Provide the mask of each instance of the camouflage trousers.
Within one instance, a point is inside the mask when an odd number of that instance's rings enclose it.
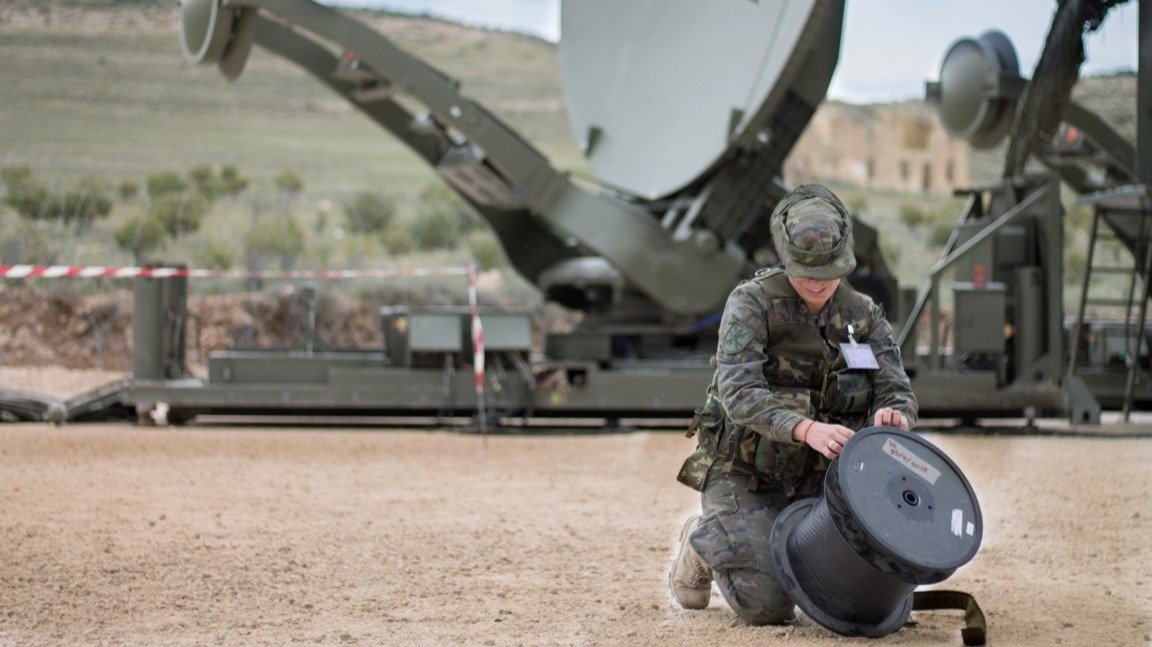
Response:
[[[761,482],[753,490],[749,489],[753,472],[751,465],[720,459],[710,469],[702,495],[703,514],[700,525],[690,538],[690,543],[703,561],[711,567],[719,589],[730,606],[741,618],[754,625],[769,625],[786,623],[794,618],[794,604],[779,584],[772,563],[770,537],[772,526],[779,512],[794,500],[813,496],[814,486],[807,482],[794,497],[787,497],[779,483]]]

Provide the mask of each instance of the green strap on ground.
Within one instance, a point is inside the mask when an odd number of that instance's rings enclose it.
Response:
[[[963,611],[965,625],[961,632],[964,645],[970,646],[985,645],[987,624],[983,612],[972,595],[964,592],[942,590],[916,591],[913,596],[913,610],[919,611],[934,610],[947,610],[954,609]]]

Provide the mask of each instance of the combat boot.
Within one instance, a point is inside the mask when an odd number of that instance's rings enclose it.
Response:
[[[669,577],[670,590],[673,598],[682,608],[695,610],[707,608],[711,593],[712,571],[701,559],[688,540],[699,525],[700,515],[694,515],[686,521],[680,535],[680,550],[673,564]]]

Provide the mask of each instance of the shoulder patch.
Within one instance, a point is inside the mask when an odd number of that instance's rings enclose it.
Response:
[[[735,354],[745,349],[753,336],[753,331],[743,324],[738,322],[731,322],[727,327],[722,337],[720,347],[721,351],[727,354]]]
[[[754,273],[751,280],[761,280],[784,273],[785,269],[782,267],[766,267],[768,268],[763,268]]]

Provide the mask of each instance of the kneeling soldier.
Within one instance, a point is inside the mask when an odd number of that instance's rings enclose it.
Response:
[[[796,188],[776,206],[769,225],[784,267],[762,270],[733,290],[724,308],[714,365],[716,370],[706,403],[693,423],[700,445],[681,470],[678,480],[702,492],[702,515],[690,518],[681,532],[681,548],[669,578],[673,598],[686,609],[702,609],[708,605],[713,578],[730,606],[745,620],[756,625],[785,623],[794,618],[793,604],[780,586],[773,571],[769,539],[775,516],[793,500],[818,495],[825,469],[857,429],[873,424],[907,429],[914,423],[918,407],[882,308],[841,280],[855,268],[850,217],[842,202],[823,186],[809,185]]]

